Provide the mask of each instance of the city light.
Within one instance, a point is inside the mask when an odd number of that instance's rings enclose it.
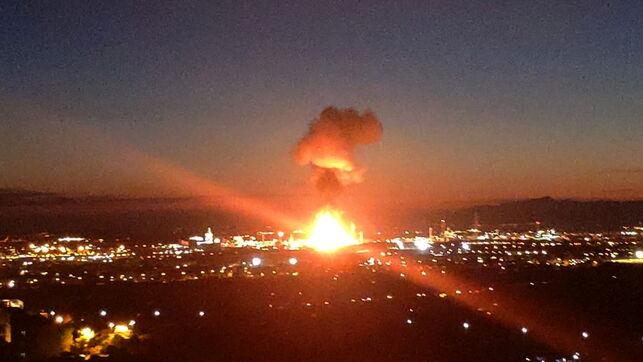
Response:
[[[581,334],[582,338],[586,339],[589,338],[589,333],[585,331],[584,330]]]
[[[129,332],[129,328],[127,325],[123,325],[119,324],[113,327],[115,333],[125,333]]]
[[[221,245],[207,247],[174,243],[120,248],[116,246],[105,247],[86,239],[84,254],[76,253],[77,245],[70,246],[63,251],[59,246],[50,244],[49,254],[67,253],[59,259],[47,259],[38,244],[24,243],[23,255],[15,257],[18,272],[12,284],[5,279],[0,287],[34,283],[37,279],[46,280],[50,283],[61,281],[77,284],[96,278],[102,283],[115,281],[139,283],[149,281],[173,282],[203,279],[280,277],[306,276],[322,260],[340,259],[335,255],[320,257],[314,253],[302,252],[295,257],[287,247],[283,257],[276,256],[280,251],[270,231],[260,235],[267,235],[265,245],[247,235],[224,238]],[[402,230],[397,234],[374,242],[369,241],[362,248],[341,254],[342,258],[354,253],[355,257],[353,267],[368,274],[368,285],[380,285],[375,276],[384,271],[389,277],[393,275],[412,286],[431,286],[420,282],[425,279],[428,283],[437,278],[448,278],[458,271],[451,266],[458,267],[466,263],[481,270],[492,267],[502,271],[534,264],[559,268],[618,261],[633,253],[632,245],[637,240],[602,237],[585,233],[580,234],[557,232],[564,241],[538,239],[542,234],[537,231],[505,232],[487,232],[487,238],[479,239],[478,232],[452,230],[453,239],[445,239],[443,235],[435,235],[430,239],[422,236],[421,231]],[[123,268],[127,264],[115,265],[113,270],[92,275],[92,267],[82,268],[82,272],[52,271],[50,264],[57,262],[66,267],[68,257],[74,256],[78,267],[104,261],[100,256],[126,249],[125,257],[134,260],[140,257],[156,259],[155,268],[143,270]],[[462,284],[456,279],[450,284],[441,284],[437,287],[411,291],[416,303],[427,297],[435,296],[439,301],[451,297],[457,302],[478,295],[484,301],[486,293],[492,293],[502,287],[501,283],[473,287]],[[120,323],[108,322],[109,328],[100,331],[77,330],[76,348],[86,348],[92,344],[108,345],[102,338],[120,336],[126,339],[133,335],[134,320]],[[384,301],[391,306],[409,302],[406,296],[386,290],[383,294],[370,294],[354,295],[344,301],[357,304]],[[319,301],[300,289],[301,306],[316,314],[316,308],[328,305],[341,306],[343,301],[325,297]],[[275,311],[285,308],[293,300],[279,292],[271,291],[269,300],[262,304]],[[471,305],[489,317],[504,313],[504,303],[494,300],[492,305]],[[59,315],[51,308],[39,313],[51,318],[52,324],[61,325],[76,318]],[[336,283],[353,277],[332,269],[324,269],[324,277]],[[408,325],[416,325],[416,314],[425,313],[420,306],[407,309],[411,314],[401,322]],[[97,316],[105,317],[122,313],[100,302]],[[539,285],[546,286],[549,278],[537,279],[532,276],[523,283],[532,287]],[[518,324],[517,331],[523,335],[531,334],[534,340],[541,340],[540,336]],[[200,309],[190,311],[195,320],[214,313]],[[583,341],[589,338],[589,332],[576,330],[571,332]],[[215,262],[209,265],[195,261],[209,256]],[[228,242],[233,238],[246,240],[241,247]],[[226,252],[226,262],[216,265],[216,258]],[[463,333],[472,327],[469,321],[461,323]],[[587,248],[602,242],[607,250]],[[613,281],[621,280],[619,273],[610,272]],[[151,310],[154,317],[161,316],[160,308]],[[237,250],[226,251],[222,248],[247,248],[247,251]],[[6,305],[19,306],[19,302],[6,301]],[[42,260],[43,268],[34,267]],[[77,320],[83,323],[82,314]],[[342,232],[350,233],[346,227]],[[13,259],[5,259],[8,264]],[[237,254],[236,260],[230,257]]]
[[[95,337],[95,333],[94,330],[89,327],[85,327],[79,330],[79,337],[86,340],[90,340]]]
[[[428,238],[420,237],[416,237],[414,241],[414,244],[417,249],[421,251],[425,251],[429,249],[430,245]]]
[[[643,259],[643,250],[639,250],[635,251],[635,257],[639,259]]]

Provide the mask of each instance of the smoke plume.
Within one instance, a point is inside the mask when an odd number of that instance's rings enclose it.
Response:
[[[333,107],[327,107],[321,113],[319,117],[311,122],[307,133],[298,143],[294,151],[294,156],[297,163],[301,165],[310,165],[313,171],[312,179],[318,189],[324,196],[329,198],[341,191],[344,186],[362,181],[366,169],[356,164],[352,155],[354,149],[358,146],[376,142],[381,138],[383,131],[381,123],[371,111],[367,110],[361,114],[353,108],[341,109]]]

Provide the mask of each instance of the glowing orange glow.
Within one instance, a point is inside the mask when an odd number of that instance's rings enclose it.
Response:
[[[79,330],[79,338],[86,340],[90,340],[95,337],[95,331],[88,327],[86,327]]]
[[[316,160],[315,165],[319,167],[326,168],[336,169],[349,172],[354,170],[355,168],[353,164],[349,159],[342,157],[324,156],[326,157],[321,157]]]
[[[290,216],[257,199],[245,196],[233,188],[222,185],[215,181],[201,176],[194,172],[162,158],[148,154],[138,149],[133,145],[125,143],[121,140],[88,125],[81,124],[78,129],[84,132],[87,138],[91,138],[96,143],[103,144],[105,149],[120,151],[113,157],[124,158],[130,163],[156,176],[157,180],[165,182],[172,190],[198,196],[205,205],[214,205],[230,211],[243,213],[261,218],[285,227],[293,228],[300,223]]]
[[[343,222],[340,214],[336,211],[331,210],[327,208],[319,212],[316,216],[315,221],[310,231],[307,242],[307,246],[311,247],[321,252],[329,252],[346,246],[358,244],[358,242],[352,234],[348,231]]]
[[[129,326],[122,324],[118,324],[113,327],[113,333],[122,337],[123,338],[127,339],[131,337],[132,333],[132,331],[129,327]]]

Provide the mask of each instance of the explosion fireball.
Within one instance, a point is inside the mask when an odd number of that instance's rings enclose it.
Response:
[[[358,244],[356,238],[348,231],[343,221],[339,212],[326,208],[318,213],[308,235],[307,246],[315,249],[321,252],[330,252],[346,246]]]
[[[382,125],[374,113],[368,110],[361,113],[352,108],[341,109],[334,107],[327,107],[310,123],[308,131],[299,141],[293,151],[294,158],[298,164],[311,166],[313,172],[312,180],[326,202],[330,203],[346,186],[357,183],[362,182],[366,169],[356,163],[353,157],[353,151],[359,146],[375,143],[381,138],[383,131]],[[307,246],[322,252],[329,252],[350,245],[354,245],[359,243],[353,232],[349,232],[339,213],[327,207],[317,214],[314,222],[308,234]]]

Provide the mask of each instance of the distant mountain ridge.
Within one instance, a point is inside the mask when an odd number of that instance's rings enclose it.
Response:
[[[201,232],[210,225],[218,230],[245,230],[249,232],[266,224],[249,214],[232,213],[211,200],[205,203],[197,197],[175,198],[123,198],[107,196],[86,196],[72,197],[46,192],[11,189],[0,189],[0,236],[28,234],[45,231],[71,233],[98,236],[139,237],[154,240],[172,240],[178,236],[177,230],[188,232]],[[614,230],[626,225],[639,225],[643,223],[643,200],[627,201],[608,201],[604,200],[584,201],[543,197],[529,200],[501,201],[496,203],[463,208],[448,208],[437,210],[417,209],[407,218],[395,213],[386,214],[383,227],[405,226],[424,228],[429,225],[439,228],[440,220],[445,219],[448,225],[457,228],[467,228],[473,226],[475,213],[481,226],[486,229],[502,226],[521,228],[533,227],[534,222],[539,221],[546,227],[552,227],[568,230]]]
[[[453,210],[442,210],[429,212],[429,218],[434,223],[446,218],[448,224],[463,227],[473,226],[476,218],[482,226],[497,226],[505,224],[527,224],[539,221],[543,225],[568,229],[598,230],[619,228],[624,225],[640,225],[643,221],[643,200],[621,201],[598,200],[586,201],[567,199],[556,199],[549,197],[542,197],[533,199],[505,202],[493,205],[483,205]]]
[[[197,197],[187,198],[129,198],[106,196],[85,196],[71,197],[53,193],[16,189],[0,189],[0,238],[9,235],[25,235],[43,232],[64,233],[95,237],[117,237],[122,238],[131,237],[150,240],[175,240],[188,232],[201,231],[210,225],[220,230],[242,224],[242,219],[231,215],[218,207],[215,199],[204,205]]]
[[[12,206],[16,206],[39,205],[45,203],[57,203],[70,201],[72,200],[53,193],[34,191],[19,189],[0,188],[0,207]]]
[[[191,198],[181,197],[156,197],[138,198],[110,196],[80,196],[72,197],[50,192],[35,191],[22,189],[4,188],[0,188],[0,207],[15,206],[40,206],[82,203],[90,204],[93,203],[116,202],[141,202],[152,203],[189,200]]]

